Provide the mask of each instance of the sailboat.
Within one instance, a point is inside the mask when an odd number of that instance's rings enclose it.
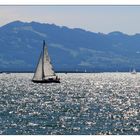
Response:
[[[137,73],[135,69],[132,69],[134,70],[130,73],[132,74],[136,74]]]
[[[57,77],[53,69],[50,58],[48,54],[47,45],[46,46],[45,41],[43,41],[43,49],[40,56],[38,64],[33,77],[32,82],[39,83],[60,83],[60,78],[58,78],[58,75]]]

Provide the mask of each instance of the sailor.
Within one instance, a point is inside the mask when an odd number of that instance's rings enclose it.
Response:
[[[59,76],[56,76],[56,80],[60,80],[61,79],[57,77]]]

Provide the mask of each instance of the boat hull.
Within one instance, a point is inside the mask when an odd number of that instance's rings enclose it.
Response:
[[[53,79],[49,79],[47,80],[32,80],[32,82],[37,83],[60,83],[60,80]]]

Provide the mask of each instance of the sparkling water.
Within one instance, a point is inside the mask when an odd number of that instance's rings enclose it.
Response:
[[[140,135],[140,74],[120,73],[89,73],[57,74],[61,79],[61,83],[40,84],[31,82],[33,74],[22,73],[13,73],[9,74],[3,73],[0,76],[0,134],[10,135],[21,134],[28,134],[37,135],[41,134],[45,135],[49,134],[50,135],[112,135],[117,134],[122,135],[129,135],[131,134],[136,135]]]

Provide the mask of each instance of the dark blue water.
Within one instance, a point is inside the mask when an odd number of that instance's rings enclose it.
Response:
[[[139,135],[140,133],[140,74],[133,75],[128,73],[110,73],[90,74],[81,74],[58,74],[61,78],[61,84],[52,83],[54,84],[36,84],[31,82],[32,74],[0,74],[0,134],[9,135],[14,135],[19,134],[24,135],[28,134],[45,135],[51,134],[52,135],[97,135],[112,135],[117,134],[122,135]]]

